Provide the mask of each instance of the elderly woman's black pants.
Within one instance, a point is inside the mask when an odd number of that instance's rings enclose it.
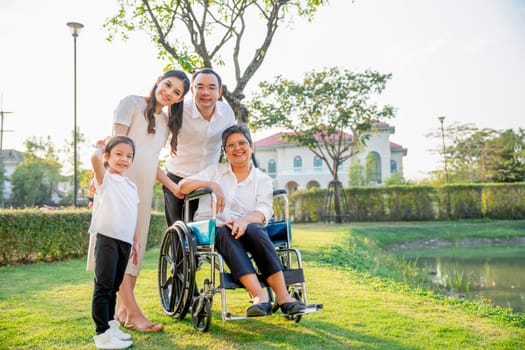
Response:
[[[215,245],[217,250],[223,257],[226,263],[229,267],[233,278],[238,281],[242,276],[256,272],[251,262],[247,253],[251,254],[264,280],[273,274],[282,270],[282,265],[273,244],[261,225],[257,224],[249,224],[244,235],[237,240],[231,235],[231,231],[228,227],[224,226],[216,228],[216,240]]]

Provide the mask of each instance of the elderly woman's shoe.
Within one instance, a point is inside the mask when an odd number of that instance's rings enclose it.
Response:
[[[281,310],[284,314],[291,315],[296,314],[306,309],[306,308],[305,304],[300,301],[293,301],[295,302],[284,303],[280,305]]]
[[[249,317],[264,316],[271,315],[272,313],[272,306],[271,302],[262,302],[264,303],[255,304],[251,306],[247,309],[247,316]]]

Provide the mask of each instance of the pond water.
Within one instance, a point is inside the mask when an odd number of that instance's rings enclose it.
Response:
[[[467,299],[478,300],[482,298],[491,300],[494,305],[505,307],[517,312],[525,313],[525,246],[500,247],[463,247],[429,248],[412,249],[397,251],[396,254],[416,263],[424,271],[429,273],[434,281],[443,283],[445,280],[451,288],[459,287],[461,279],[468,282],[468,289],[459,290]]]

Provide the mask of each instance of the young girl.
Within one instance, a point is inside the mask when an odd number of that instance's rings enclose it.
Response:
[[[97,236],[95,248],[95,268],[94,287],[92,303],[92,316],[96,326],[95,344],[98,349],[124,349],[132,346],[131,336],[121,331],[118,322],[113,319],[114,315],[118,289],[123,279],[126,267],[130,258],[136,261],[138,246],[136,242],[135,231],[137,222],[139,197],[136,185],[123,175],[133,162],[135,153],[135,147],[133,142],[128,136],[117,136],[110,139],[104,147],[103,142],[98,142],[96,150],[91,158],[94,174],[94,183],[96,190],[95,200],[89,234]]]

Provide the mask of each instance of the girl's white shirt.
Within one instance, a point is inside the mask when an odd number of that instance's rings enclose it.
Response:
[[[99,185],[97,181],[94,181],[96,190],[93,206],[93,210],[89,232],[91,234],[99,233],[109,237],[133,244],[134,234],[137,222],[137,217],[139,198],[136,185],[126,177],[118,174],[113,174],[105,170],[102,184]]]

